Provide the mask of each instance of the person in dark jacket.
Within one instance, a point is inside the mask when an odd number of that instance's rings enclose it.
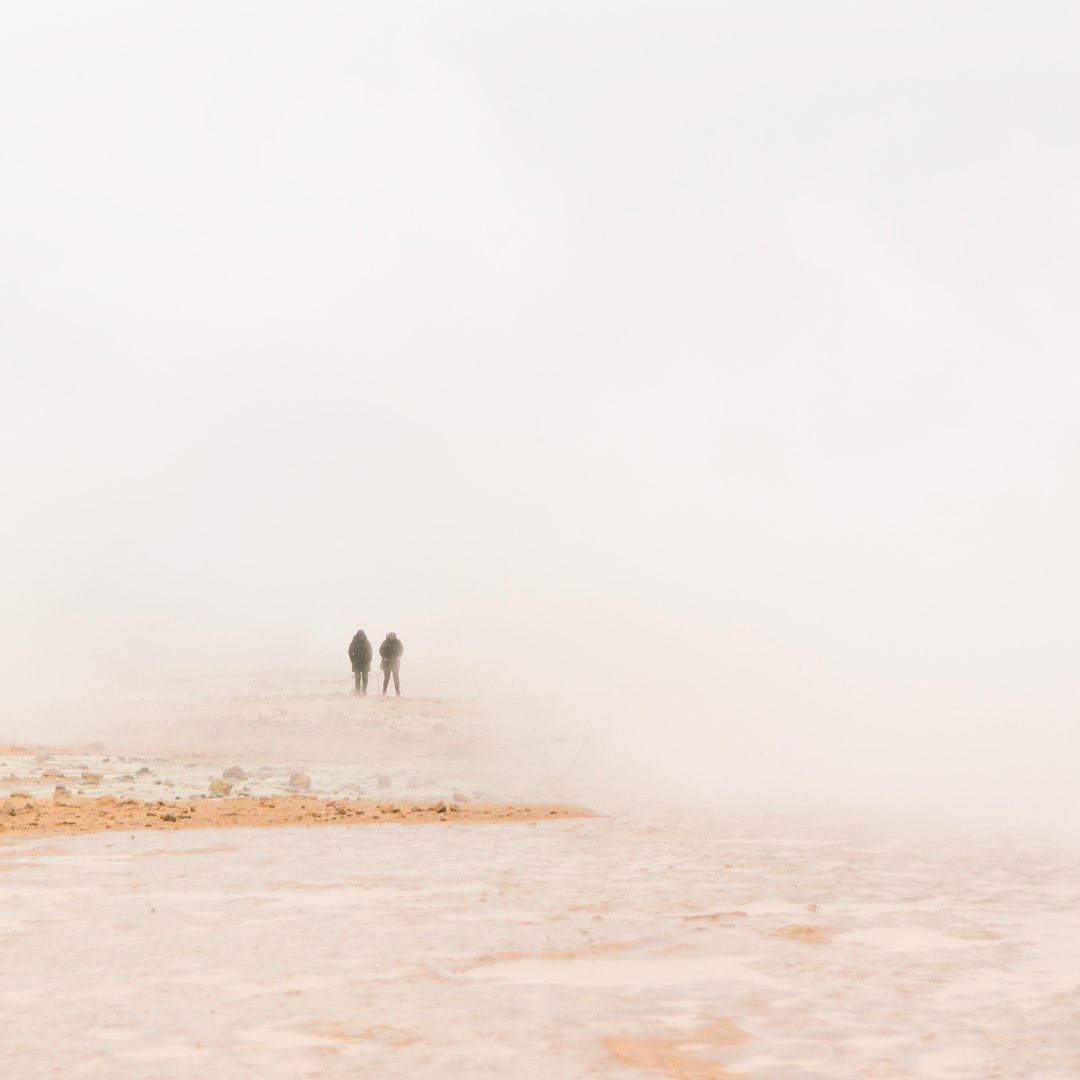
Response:
[[[363,630],[358,630],[351,642],[348,651],[355,679],[355,688],[357,693],[366,694],[373,653],[372,645]]]
[[[396,694],[400,697],[400,684],[399,680],[400,660],[404,650],[403,644],[394,632],[389,632],[380,647],[381,667],[384,673],[384,679],[382,693],[386,695],[391,675],[393,676]]]

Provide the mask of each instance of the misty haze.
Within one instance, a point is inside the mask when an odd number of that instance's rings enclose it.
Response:
[[[811,1080],[869,1077],[1074,1079],[1080,1075],[1080,572],[1080,341],[1075,312],[1080,244],[1080,11],[1061,1],[882,5],[700,2],[316,3],[12,3],[0,15],[0,864],[4,1077],[462,1076]],[[372,654],[357,664],[358,627]]]

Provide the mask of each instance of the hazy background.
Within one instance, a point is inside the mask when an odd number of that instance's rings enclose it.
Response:
[[[872,788],[882,765],[971,773],[987,794],[1018,784],[1032,797],[1065,799],[1077,750],[1080,627],[1077,277],[1080,243],[1080,12],[1072,2],[467,3],[25,3],[0,11],[0,673],[3,699],[125,690],[152,676],[286,666],[348,669],[343,651],[357,626],[405,640],[407,687],[442,694],[575,692],[591,711],[612,688],[650,691],[632,730],[714,736],[746,761],[804,774],[813,753]]]

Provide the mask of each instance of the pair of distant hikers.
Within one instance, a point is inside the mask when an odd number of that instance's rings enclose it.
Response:
[[[349,646],[348,652],[355,678],[356,693],[367,694],[368,680],[373,654],[372,645],[363,630],[358,630]],[[379,648],[381,660],[380,667],[384,674],[382,693],[386,694],[391,676],[393,677],[395,692],[400,697],[400,661],[405,647],[394,632],[389,632]]]

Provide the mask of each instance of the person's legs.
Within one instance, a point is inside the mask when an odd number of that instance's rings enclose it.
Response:
[[[387,667],[383,669],[384,671],[384,677],[382,691],[382,695],[386,695],[391,675],[390,667]]]
[[[392,667],[392,671],[396,695],[400,697],[400,683],[399,678],[400,662],[396,661]]]
[[[362,673],[358,670],[354,669],[355,689],[356,692],[361,692],[362,684]]]
[[[364,669],[362,672],[362,686],[361,693],[366,695],[368,687],[369,673],[369,669]]]

